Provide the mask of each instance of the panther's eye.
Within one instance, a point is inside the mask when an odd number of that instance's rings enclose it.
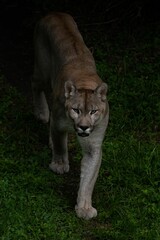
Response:
[[[92,110],[91,112],[90,110],[90,115],[96,114],[95,113],[99,110]]]
[[[76,108],[72,108],[72,110],[78,114],[80,113],[80,110]]]

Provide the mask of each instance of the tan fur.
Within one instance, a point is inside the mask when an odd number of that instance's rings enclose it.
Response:
[[[75,130],[83,151],[83,157],[81,165],[81,177],[79,190],[77,199],[76,212],[78,216],[85,219],[89,219],[96,216],[98,212],[92,206],[92,192],[97,178],[102,156],[101,147],[105,132],[108,123],[109,109],[106,97],[107,85],[101,80],[97,74],[94,58],[89,50],[86,46],[74,20],[70,15],[63,13],[54,13],[42,19],[37,25],[35,31],[35,61],[33,78],[32,83],[34,109],[36,117],[44,122],[50,121],[50,145],[52,149],[52,161],[50,165],[51,170],[61,174],[69,171],[69,166],[67,146],[67,132],[70,130]]]

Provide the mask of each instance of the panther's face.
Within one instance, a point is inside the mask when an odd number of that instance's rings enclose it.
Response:
[[[89,136],[94,129],[95,126],[98,125],[105,115],[107,110],[106,98],[107,86],[104,82],[98,88],[94,90],[82,89],[77,90],[75,86],[70,82],[66,82],[65,87],[65,91],[66,103],[65,101],[66,113],[67,115],[73,122],[75,130],[79,136],[84,137],[85,137]]]

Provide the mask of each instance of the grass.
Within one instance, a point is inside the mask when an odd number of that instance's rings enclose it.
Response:
[[[103,159],[93,198],[94,205],[98,210],[98,217],[90,221],[85,221],[77,218],[75,214],[74,209],[79,180],[79,172],[81,153],[76,141],[72,136],[69,144],[71,171],[63,176],[56,175],[49,171],[48,166],[51,157],[51,153],[47,146],[48,138],[47,127],[36,121],[33,116],[31,107],[27,104],[26,99],[14,88],[7,84],[5,77],[1,73],[0,84],[0,96],[1,100],[0,111],[0,137],[1,141],[0,150],[0,240],[52,240],[56,239],[66,240],[70,239],[85,240],[160,240],[160,110],[160,78],[159,71],[160,67],[159,48],[160,39],[158,34],[137,36],[128,44],[123,44],[121,37],[116,41],[103,41],[95,39],[95,56],[99,73],[104,80],[108,79],[109,91],[108,95],[110,106],[110,121],[103,147]]]

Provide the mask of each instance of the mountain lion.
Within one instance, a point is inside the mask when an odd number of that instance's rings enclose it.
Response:
[[[102,153],[101,147],[108,121],[109,115],[109,106],[106,98],[107,88],[107,84],[103,82],[97,74],[96,69],[95,62],[90,51],[86,46],[74,20],[70,15],[63,13],[53,13],[40,20],[36,27],[34,39],[35,43],[35,63],[32,84],[34,111],[36,117],[46,123],[50,122],[50,143],[52,150],[52,160],[50,164],[50,169],[54,172],[61,174],[69,171],[69,165],[67,143],[67,133],[70,129],[75,131],[83,151],[83,157],[81,163],[80,183],[77,200],[77,205],[74,207],[79,218],[89,219],[97,216],[97,210],[92,207],[92,194],[101,163]]]

